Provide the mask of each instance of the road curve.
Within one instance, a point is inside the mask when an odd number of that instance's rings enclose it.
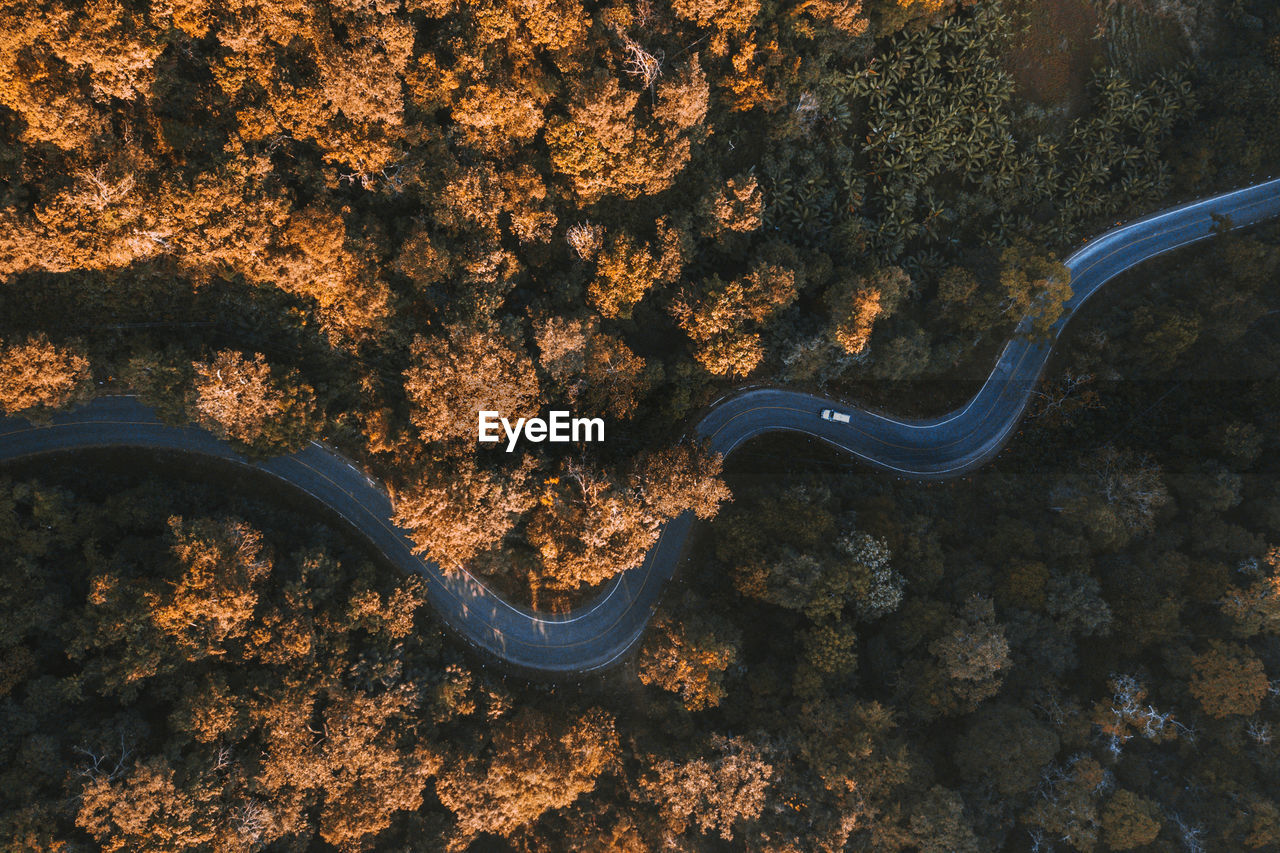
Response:
[[[473,645],[522,670],[551,675],[588,671],[610,666],[636,644],[676,566],[694,519],[689,512],[667,523],[642,565],[615,578],[594,600],[566,614],[545,614],[509,603],[465,571],[446,574],[435,564],[417,557],[406,534],[392,523],[392,509],[386,491],[348,460],[316,442],[291,456],[249,462],[202,428],[161,425],[151,409],[131,397],[104,397],[42,425],[15,418],[0,419],[0,461],[59,451],[107,447],[135,447],[191,452],[253,467],[306,492],[346,519],[400,569],[425,576],[429,600],[445,623]],[[822,421],[819,410],[841,404],[824,398],[777,389],[750,390],[722,399],[697,424],[694,432],[726,456],[749,438],[771,431],[795,431],[814,436],[851,453],[875,467],[917,479],[943,479],[973,470],[997,454],[1019,421],[1051,351],[1053,341],[1033,342],[1019,335],[1006,345],[985,384],[967,404],[951,413],[927,420],[903,420],[846,405],[850,424]],[[1073,295],[1053,332],[1054,340],[1077,309],[1106,282],[1142,261],[1211,236],[1215,215],[1226,215],[1237,228],[1280,215],[1279,179],[1168,210],[1117,228],[1089,242],[1064,262],[1072,273]]]

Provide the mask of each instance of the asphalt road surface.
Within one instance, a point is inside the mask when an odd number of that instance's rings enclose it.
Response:
[[[592,601],[566,614],[545,614],[509,603],[465,571],[443,572],[440,567],[415,555],[406,534],[392,523],[390,500],[382,487],[340,455],[316,442],[294,455],[263,461],[247,461],[210,433],[195,427],[176,428],[159,423],[151,409],[131,397],[105,397],[39,425],[15,418],[0,419],[0,461],[59,451],[107,447],[137,447],[197,453],[262,470],[315,497],[347,520],[403,571],[424,575],[431,604],[450,627],[475,646],[520,669],[553,676],[599,669],[618,661],[637,643],[680,557],[694,519],[689,512],[668,523],[642,565],[617,577]],[[928,420],[902,420],[828,399],[777,389],[754,389],[718,401],[695,427],[696,436],[710,438],[712,449],[726,455],[749,438],[771,431],[797,431],[830,443],[883,470],[917,479],[942,479],[972,471],[997,454],[1018,423],[1052,349],[1052,340],[1036,342],[1019,335],[1007,344],[982,388],[964,407]],[[1279,179],[1185,205],[1117,228],[1085,244],[1065,262],[1072,273],[1073,295],[1053,333],[1054,340],[1074,313],[1103,284],[1142,261],[1211,236],[1216,215],[1226,215],[1237,228],[1280,215]],[[852,416],[849,424],[821,420],[822,408],[836,408]]]

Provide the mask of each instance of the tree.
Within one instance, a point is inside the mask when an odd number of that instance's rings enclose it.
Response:
[[[417,738],[405,736],[408,721],[417,715],[416,690],[403,683],[372,694],[335,683],[317,690],[317,685],[285,684],[263,691],[251,705],[250,714],[264,742],[254,776],[255,793],[261,794],[244,804],[259,809],[258,815],[247,815],[268,840],[273,831],[292,834],[304,829],[302,810],[314,809],[318,833],[330,844],[345,850],[368,849],[368,837],[387,827],[397,811],[418,809],[427,779],[438,768],[438,759]]]
[[[564,54],[583,44],[588,35],[590,17],[578,0],[519,0],[513,8],[521,23],[524,32],[528,34],[533,43],[559,57],[561,62]]]
[[[579,461],[564,460],[550,483],[552,487],[533,512],[527,526],[527,539],[537,550],[543,578],[552,588],[573,589],[585,585],[597,585],[632,567],[639,565],[659,535],[653,520],[637,497],[606,472],[596,470]]]
[[[1111,849],[1119,851],[1129,850],[1142,847],[1155,841],[1159,833],[1161,825],[1161,815],[1157,804],[1130,791],[1122,789],[1116,792],[1104,806],[1101,817],[1102,821],[1103,839]]]
[[[189,522],[176,516],[169,519],[171,550],[180,574],[159,590],[148,593],[145,597],[152,620],[158,630],[193,659],[224,654],[227,642],[244,635],[252,620],[258,597],[257,585],[271,572],[271,563],[265,554],[261,533],[241,520],[196,519]]]
[[[1184,728],[1176,721],[1172,713],[1162,712],[1153,704],[1147,701],[1147,690],[1138,679],[1130,675],[1123,675],[1112,678],[1108,683],[1113,693],[1110,700],[1101,700],[1095,704],[1093,714],[1095,724],[1108,742],[1108,751],[1117,757],[1126,743],[1137,735],[1157,743],[1175,739]]]
[[[1092,758],[1081,755],[1072,758],[1065,768],[1054,767],[1047,775],[1043,793],[1023,816],[1024,821],[1040,828],[1082,853],[1089,853],[1096,848],[1100,825],[1098,810],[1098,800],[1106,779],[1106,773],[1100,764]]]
[[[1032,332],[1038,337],[1047,337],[1054,323],[1061,317],[1065,303],[1072,295],[1069,270],[1050,256],[1039,254],[1026,240],[1018,240],[1001,254],[1001,267],[1000,282],[1006,297],[1005,312],[1011,312],[1020,319],[1024,316],[1032,317]]]
[[[1267,550],[1265,560],[1260,564],[1256,559],[1243,565],[1253,577],[1246,585],[1231,585],[1220,603],[1221,610],[1232,622],[1236,635],[1247,638],[1260,633],[1274,634],[1280,632],[1280,548],[1272,547]]]
[[[697,711],[717,706],[725,694],[723,679],[725,671],[736,662],[741,639],[737,630],[725,621],[704,615],[705,607],[681,606],[674,616],[661,611],[647,630],[646,640],[640,652],[638,676],[641,682],[679,695],[687,711]]]
[[[715,191],[704,200],[701,213],[705,222],[704,232],[707,237],[718,238],[728,232],[747,233],[755,231],[761,227],[764,207],[762,195],[755,175],[745,174],[729,179],[724,186]]]
[[[720,477],[723,459],[706,446],[683,442],[661,450],[642,453],[635,462],[629,476],[629,484],[652,518],[658,523],[692,510],[700,519],[709,520],[718,513],[720,505],[731,496]]]
[[[1041,771],[1057,754],[1061,743],[1053,729],[1039,722],[1028,709],[1004,703],[993,703],[978,710],[968,724],[954,752],[955,763],[967,781],[993,784],[1000,797],[1011,798],[1030,790],[1041,778]]]
[[[931,358],[931,344],[928,332],[907,320],[902,326],[904,331],[886,341],[876,356],[872,366],[871,374],[873,378],[891,381],[914,378],[927,369]]]
[[[803,661],[813,672],[828,676],[841,677],[851,675],[857,667],[857,633],[853,626],[837,618],[813,626],[803,634]]]
[[[475,80],[465,87],[464,93],[455,101],[451,114],[467,144],[491,155],[508,155],[534,138],[544,123],[543,111],[547,98],[534,87],[522,85],[520,80],[496,81]]]
[[[21,116],[25,124],[20,138],[27,143],[45,143],[67,151],[90,146],[96,137],[108,130],[108,119],[85,91],[69,88],[65,82],[66,66],[45,44],[57,44],[53,19],[67,16],[50,14],[40,16],[37,10],[24,4],[5,12],[6,36],[0,44],[0,102]],[[23,21],[27,26],[16,26]]]
[[[202,814],[201,804],[175,783],[175,771],[164,759],[156,758],[138,766],[121,776],[93,774],[80,793],[80,804],[75,823],[95,838],[101,849],[107,853],[145,848],[163,853],[180,853],[208,842],[214,834]]]
[[[1139,360],[1150,373],[1158,376],[1166,375],[1175,368],[1180,358],[1193,347],[1200,335],[1200,319],[1193,315],[1189,316],[1167,309],[1153,311],[1145,306],[1140,306],[1133,311],[1130,333],[1140,339],[1143,349]]]
[[[596,257],[597,272],[588,289],[588,295],[592,305],[606,318],[617,319],[629,318],[634,307],[654,285],[669,283],[677,278],[683,266],[679,242],[667,239],[657,248],[640,244],[627,233],[613,235],[603,251]]]
[[[402,81],[413,52],[413,28],[396,10],[343,8],[328,16],[317,16],[304,4],[278,6],[247,0],[231,7],[220,23],[218,38],[229,49],[212,64],[211,72],[226,97],[244,106],[237,118],[239,135],[260,141],[284,134],[314,145],[331,164],[341,166],[357,180],[370,181],[397,160],[406,146]],[[183,22],[198,32],[208,27],[208,15],[188,10]],[[288,74],[299,55],[308,59],[307,73]],[[334,27],[339,26],[344,38],[335,37]]]
[[[442,767],[436,781],[436,792],[441,802],[453,812],[458,822],[450,849],[463,849],[476,836],[485,833],[506,837],[531,824],[548,810],[564,808],[595,788],[599,776],[615,764],[619,745],[613,717],[596,709],[574,719],[561,714],[545,715],[528,709],[518,713],[494,731],[482,756],[478,749],[456,752]]]
[[[687,136],[645,123],[636,109],[641,93],[622,89],[618,78],[602,69],[573,89],[567,108],[568,116],[553,118],[548,124],[545,137],[553,169],[567,179],[581,204],[592,204],[612,194],[631,199],[660,192],[668,187],[689,160],[691,147]],[[693,114],[692,110],[667,108],[673,118]],[[688,89],[678,98],[687,99],[694,90]]]
[[[1010,650],[1004,626],[995,621],[994,607],[989,599],[974,595],[966,601],[960,613],[948,619],[941,635],[927,646],[935,660],[910,667],[911,675],[906,681],[912,682],[911,710],[925,719],[938,714],[970,713],[982,702],[998,693],[1004,681],[1004,671],[1011,665]]]
[[[690,21],[701,27],[709,27],[728,32],[741,32],[747,30],[760,8],[759,0],[673,0],[672,9],[679,18]]]
[[[202,677],[190,679],[186,685],[187,689],[170,714],[168,722],[181,737],[189,737],[202,744],[234,742],[243,738],[246,726],[246,708],[251,704],[236,694],[223,673],[207,673]]]
[[[9,415],[30,409],[35,416],[47,415],[49,410],[66,406],[75,401],[87,397],[91,391],[91,376],[88,359],[73,346],[56,346],[42,334],[28,336],[23,343],[6,343],[0,339],[0,410]]]
[[[867,278],[850,278],[837,283],[827,290],[825,298],[830,315],[830,335],[832,340],[852,357],[865,353],[875,322],[881,318],[886,318],[894,313],[911,286],[911,280],[904,271],[897,267],[888,267]]]
[[[978,291],[978,281],[971,271],[961,266],[949,266],[939,278],[937,296],[946,306],[948,310],[961,310]]]
[[[675,68],[675,72],[665,77],[657,87],[657,103],[653,111],[654,116],[670,135],[691,131],[703,125],[707,116],[710,96],[710,87],[696,52],[689,55],[685,62]]]
[[[1169,502],[1170,496],[1159,465],[1148,458],[1107,445],[1083,460],[1084,477],[1078,480],[1068,478],[1060,487],[1059,495],[1066,498],[1066,515],[1086,530],[1092,539],[1105,546],[1118,547],[1152,528],[1158,511]]]
[[[1252,850],[1264,849],[1268,846],[1280,843],[1280,807],[1273,801],[1255,797],[1249,805],[1247,815],[1240,815],[1248,818],[1248,824],[1244,831],[1243,845]]]
[[[701,282],[697,299],[687,293],[681,294],[672,304],[672,311],[678,323],[694,342],[695,357],[709,372],[720,375],[744,376],[752,371],[763,357],[759,334],[752,329],[792,303],[797,295],[796,272],[779,261],[760,260],[746,276],[726,282],[715,276]]]
[[[905,581],[892,565],[892,556],[886,543],[860,530],[853,514],[836,517],[829,513],[830,495],[803,486],[738,508],[728,517],[718,544],[718,556],[729,563],[735,586],[741,594],[801,613],[816,622],[838,617],[849,606],[862,618],[871,620],[898,609]]]
[[[764,750],[742,737],[728,738],[717,735],[711,738],[708,752],[715,758],[698,758],[680,762],[654,757],[649,761],[649,772],[639,781],[643,798],[657,804],[667,826],[678,835],[691,826],[704,834],[715,831],[725,841],[732,840],[739,821],[752,820],[760,816],[774,771]]]
[[[7,662],[14,637],[37,657],[0,704],[0,777],[0,847],[60,849],[77,836],[104,850],[250,850],[315,841],[345,851],[368,850],[401,811],[416,811],[438,760],[425,739],[420,703],[439,663],[435,641],[412,629],[423,591],[419,582],[386,583],[370,567],[344,567],[326,553],[333,540],[323,528],[284,508],[252,508],[277,524],[257,530],[207,501],[242,502],[215,489],[195,489],[160,478],[97,493],[26,487],[0,489],[0,540],[8,557],[32,562],[25,576],[0,571],[0,595],[15,618],[0,638]],[[6,585],[28,577],[36,608],[54,606],[52,624],[35,624]],[[51,598],[46,576],[75,584],[80,594]],[[72,806],[57,813],[46,810],[57,799]],[[208,509],[207,514],[174,516],[177,510]],[[302,551],[271,552],[296,543],[306,546]]]
[[[1193,671],[1189,687],[1191,693],[1200,703],[1204,711],[1212,717],[1221,718],[1233,715],[1250,716],[1257,713],[1270,685],[1262,661],[1246,646],[1213,640],[1208,650],[1194,657],[1192,661]]]
[[[240,443],[256,454],[268,454],[297,450],[310,439],[314,429],[315,401],[313,388],[302,381],[296,370],[278,375],[259,352],[247,360],[240,352],[224,350],[217,353],[211,361],[192,363],[195,374],[195,397],[192,408],[199,422],[225,437]]]
[[[957,793],[940,786],[934,786],[923,799],[912,810],[909,826],[920,853],[977,853],[981,848],[970,824],[965,818],[963,800]]]
[[[400,738],[400,730],[417,715],[416,699],[410,686],[370,696],[356,691],[330,691],[322,716],[323,739],[316,751],[317,765],[303,779],[288,778],[290,784],[319,784],[323,791],[323,806],[319,814],[319,835],[328,843],[347,851],[368,849],[369,840],[390,825],[397,812],[414,812],[422,806],[424,789],[429,777],[439,769],[439,759],[422,744],[405,745]],[[268,787],[274,783],[270,760],[264,774]],[[290,760],[281,752],[272,757],[281,762]]]
[[[1158,466],[1149,460],[1108,446],[1092,456],[1088,468],[1097,493],[1126,529],[1132,531],[1145,531],[1151,528],[1156,511],[1169,502],[1169,496]]]
[[[178,347],[172,346],[163,351],[142,348],[130,357],[120,370],[120,379],[141,400],[154,409],[159,419],[166,423],[183,425],[190,423],[189,402],[195,377],[193,366],[188,354]]]
[[[532,360],[511,334],[501,329],[452,324],[444,328],[444,336],[415,336],[411,350],[413,364],[405,372],[405,390],[412,407],[411,418],[424,441],[476,441],[479,410],[494,410],[511,420],[535,415],[541,404],[540,391]]]
[[[936,655],[950,677],[959,681],[979,683],[989,682],[995,674],[1009,664],[1008,647],[1003,628],[994,623],[994,609],[989,600],[973,597],[965,604],[964,624],[959,624],[941,638],[930,645],[930,650]]]
[[[156,33],[135,15],[120,5],[112,2],[97,2],[88,5],[74,20],[66,37],[54,43],[54,53],[72,69],[89,71],[95,100],[106,102],[113,98],[129,101],[150,97],[155,77],[154,63],[165,48],[155,40]]]
[[[499,544],[504,536],[535,503],[536,495],[529,485],[533,464],[532,458],[526,458],[515,470],[501,470],[483,467],[472,453],[452,457],[426,460],[414,480],[402,486],[391,485],[395,524],[407,529],[418,550],[437,562],[447,571],[455,569],[480,553]]]
[[[654,371],[618,337],[600,331],[595,317],[589,318],[548,318],[535,323],[535,334],[540,353],[539,365],[547,372],[571,405],[592,413],[626,420],[633,415],[642,396],[654,382]]]
[[[347,226],[340,211],[318,203],[286,213],[271,209],[271,202],[247,205],[242,197],[255,186],[229,186],[205,177],[200,199],[175,198],[174,206],[187,208],[172,215],[192,216],[181,239],[184,261],[190,265],[227,263],[253,281],[272,286],[309,302],[332,344],[351,346],[368,339],[381,329],[390,309],[388,287],[348,243]],[[201,220],[219,213],[237,211],[247,220],[228,224],[229,234]],[[252,224],[262,229],[259,233],[246,234]],[[233,172],[223,179],[229,184],[237,177]]]
[[[835,342],[847,353],[854,356],[861,355],[867,348],[875,321],[883,312],[881,296],[877,291],[864,289],[851,294],[841,300],[841,304],[832,308],[833,318],[831,335]]]
[[[1081,572],[1072,572],[1053,576],[1046,587],[1046,611],[1055,619],[1062,630],[1084,636],[1105,634],[1110,630],[1112,615],[1110,608],[1100,593],[1100,584],[1096,579]]]
[[[602,333],[591,337],[584,366],[585,373],[576,388],[574,403],[587,411],[626,420],[634,415],[642,398],[656,382],[655,371],[620,338]]]
[[[712,518],[729,494],[719,478],[721,459],[696,447],[684,444],[639,456],[622,477],[591,468],[582,460],[562,460],[557,476],[547,481],[551,487],[535,509],[527,528],[527,538],[538,550],[544,578],[553,588],[567,589],[598,584],[625,570],[638,565],[657,540],[663,523],[690,509],[701,518]]]

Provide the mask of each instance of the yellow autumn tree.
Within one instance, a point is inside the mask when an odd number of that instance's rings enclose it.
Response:
[[[7,414],[30,410],[37,415],[45,414],[50,409],[62,407],[88,395],[91,390],[91,377],[88,359],[72,346],[60,346],[53,344],[44,334],[37,334],[17,343],[0,342],[0,410]]]
[[[607,245],[597,258],[596,275],[588,287],[588,297],[592,306],[609,319],[629,318],[633,309],[653,286],[673,282],[678,276],[684,262],[679,240],[668,237],[655,246],[642,243],[627,233],[619,233],[610,237]]]
[[[225,643],[243,634],[252,619],[258,596],[257,584],[271,572],[271,564],[265,553],[261,533],[241,520],[185,519],[174,517],[169,520],[171,547],[180,574],[161,591],[149,592],[146,597],[153,625],[193,659],[223,653]]]
[[[704,614],[687,613],[691,620],[673,618],[664,612],[650,625],[640,654],[638,676],[642,682],[679,695],[686,709],[696,711],[717,706],[727,692],[722,679],[725,671],[737,661],[737,637],[731,626],[720,621],[710,625]]]
[[[461,751],[445,763],[436,781],[436,792],[442,804],[454,813],[457,823],[450,850],[462,850],[477,836],[485,833],[506,837],[536,821],[545,812],[566,807],[596,787],[598,778],[616,762],[619,746],[614,718],[601,710],[591,710],[576,719],[562,714],[546,715],[526,709],[496,729],[483,749]]]
[[[480,552],[497,545],[537,498],[528,485],[534,460],[528,458],[515,470],[493,470],[482,467],[472,453],[429,461],[411,482],[391,488],[396,523],[408,530],[417,548],[449,571],[459,567]]]
[[[240,443],[253,453],[264,454],[287,452],[299,448],[310,438],[316,413],[314,390],[301,380],[296,371],[287,371],[278,376],[260,353],[248,358],[236,351],[219,351],[212,360],[192,363],[196,377],[192,408],[198,421],[220,435]]]
[[[693,341],[695,358],[710,372],[719,375],[745,376],[758,365],[764,354],[757,328],[776,313],[793,302],[797,294],[795,272],[784,264],[761,260],[745,276],[725,282],[715,275],[701,283],[696,294],[686,292],[673,301],[672,310],[677,322]]]
[[[405,372],[405,390],[411,405],[411,418],[424,441],[476,440],[478,415],[481,410],[497,411],[509,419],[534,416],[541,405],[540,389],[533,363],[521,343],[513,339],[512,331],[493,327],[453,324],[446,327],[441,335],[415,337],[411,349],[412,364]]]

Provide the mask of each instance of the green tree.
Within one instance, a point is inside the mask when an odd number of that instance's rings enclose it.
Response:
[[[1029,790],[1041,779],[1043,769],[1058,753],[1060,742],[1053,729],[1039,722],[1028,709],[1005,703],[993,703],[979,709],[969,722],[957,745],[954,756],[957,765],[968,782],[991,783],[1002,798],[1012,798]]]
[[[1103,838],[1111,849],[1121,851],[1143,847],[1155,841],[1159,833],[1162,821],[1158,804],[1124,789],[1117,791],[1108,801],[1101,814]]]
[[[1006,298],[1004,310],[1018,318],[1028,316],[1032,318],[1031,332],[1038,337],[1048,337],[1053,325],[1062,315],[1065,302],[1071,297],[1070,271],[1050,256],[1043,255],[1024,240],[1019,240],[1001,253],[1000,262],[1001,266],[1000,283]]]
[[[922,853],[976,853],[981,847],[964,813],[964,802],[958,794],[941,786],[934,786],[922,800],[913,807],[909,825],[914,841]]]

